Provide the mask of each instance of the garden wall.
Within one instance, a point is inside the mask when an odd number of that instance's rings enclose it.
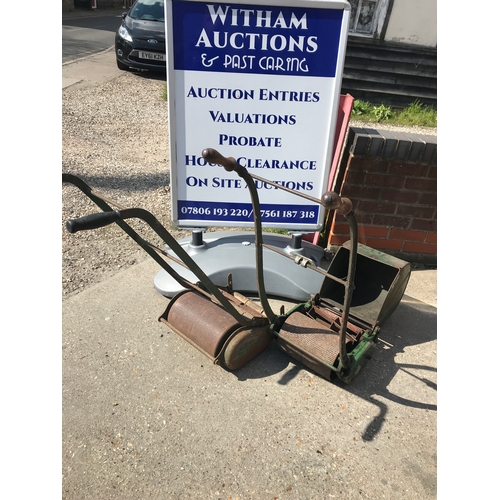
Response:
[[[359,242],[409,261],[430,264],[437,263],[437,136],[394,132],[385,130],[350,127],[333,190],[352,200],[358,224]],[[330,251],[349,239],[349,229],[344,217],[336,214],[327,222],[327,246]]]

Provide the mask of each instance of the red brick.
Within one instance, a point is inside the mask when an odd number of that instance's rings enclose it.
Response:
[[[408,205],[400,204],[397,209],[396,214],[401,215],[413,216],[413,217],[429,219],[433,218],[435,211],[435,207],[425,207],[413,205]]]
[[[435,244],[420,243],[412,242],[406,242],[403,247],[404,252],[414,253],[418,253],[437,254],[437,245]]]
[[[394,227],[404,229],[408,228],[411,220],[410,218],[396,216],[392,216],[379,214],[375,214],[373,217],[373,225],[381,226]]]
[[[380,194],[380,199],[383,200],[392,201],[410,204],[416,203],[421,196],[418,192],[412,191],[407,191],[396,189],[383,189]]]
[[[378,157],[371,158],[372,162],[370,168],[370,172],[373,173],[383,173],[385,174],[389,172],[390,164],[388,161]]]
[[[370,186],[376,186],[396,188],[402,188],[405,183],[405,177],[382,175],[384,174],[367,174],[366,177],[365,183]]]
[[[364,212],[359,212],[361,213],[356,213],[356,217],[358,224],[361,224],[372,225],[374,216],[372,214]]]
[[[437,179],[437,166],[435,166],[431,165],[427,174],[427,177],[430,179]]]
[[[365,174],[362,172],[358,172],[349,170],[347,173],[345,181],[346,184],[363,185],[365,185]]]
[[[331,232],[336,234],[343,235],[348,235],[349,233],[349,228],[348,224],[338,223],[339,222],[335,222],[333,223]]]
[[[349,162],[349,170],[353,169],[358,172],[370,172],[372,168],[373,159],[371,158],[366,158],[352,157],[350,161]]]
[[[437,243],[437,233],[433,232],[429,232],[426,241],[428,243]]]
[[[397,204],[393,202],[369,201],[361,200],[357,206],[357,210],[362,211],[373,213],[379,213],[392,215],[396,212]]]
[[[437,193],[432,192],[434,193],[421,193],[418,203],[421,205],[430,205],[435,207],[437,204]]]
[[[331,245],[341,245],[347,241],[348,239],[349,241],[349,237],[342,236],[338,236],[330,234],[329,238],[328,239],[328,244]]]
[[[411,189],[415,190],[433,192],[437,190],[437,184],[435,180],[417,178],[407,177],[404,186],[405,189]]]
[[[410,229],[420,230],[430,232],[437,232],[437,221],[435,220],[421,219],[413,219]]]
[[[376,188],[361,186],[346,184],[342,190],[342,196],[350,197],[354,201],[357,199],[366,199],[379,200],[381,192],[380,188]]]
[[[376,237],[387,238],[389,230],[387,227],[382,227],[362,225],[358,225],[358,233],[366,237]]]
[[[411,241],[422,242],[426,241],[426,238],[428,233],[423,231],[416,231],[396,229],[391,229],[389,238],[394,239],[399,239],[407,241]]]
[[[406,176],[421,177],[425,177],[427,173],[429,166],[421,164],[397,163],[393,162],[389,169],[389,174],[394,175]]]
[[[402,240],[382,239],[373,238],[369,238],[366,245],[372,248],[379,249],[386,249],[390,250],[401,251],[404,242]]]

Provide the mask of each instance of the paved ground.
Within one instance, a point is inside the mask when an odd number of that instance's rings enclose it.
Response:
[[[89,56],[77,57],[62,63],[62,89],[72,86],[79,88],[108,81],[124,73],[116,67],[116,60],[114,54],[114,37],[110,36],[110,46]],[[94,12],[94,11],[79,10],[72,12],[62,14],[63,20],[78,19],[85,17],[99,18],[99,16],[120,16],[123,10],[124,9],[106,9]]]
[[[62,66],[62,89],[72,86],[75,88],[82,88],[96,84],[106,82],[123,74],[123,71],[119,70],[116,65],[114,53],[114,46],[90,57],[86,57],[67,63]]]
[[[273,345],[234,374],[221,369],[157,320],[168,302],[153,289],[153,279],[158,269],[154,261],[145,261],[63,302],[63,499],[124,499],[319,499],[432,499],[436,497],[436,378],[436,270],[414,270],[403,302],[385,325],[375,355],[351,385],[329,383],[299,365]]]

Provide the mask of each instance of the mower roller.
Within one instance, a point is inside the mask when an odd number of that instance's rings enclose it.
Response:
[[[353,379],[371,356],[381,327],[400,302],[410,276],[411,264],[358,243],[357,227],[352,201],[333,192],[327,192],[319,199],[289,189],[273,182],[251,174],[233,158],[226,158],[214,149],[206,148],[201,154],[209,163],[221,165],[226,171],[238,174],[246,183],[249,189],[254,214],[257,288],[260,304],[234,290],[231,273],[225,287],[215,285],[184,249],[151,213],[140,208],[112,209],[118,205],[95,192],[81,179],[69,174],[63,174],[63,182],[74,184],[103,211],[66,222],[68,232],[95,229],[115,222],[158,263],[175,280],[184,288],[172,298],[159,320],[202,352],[216,364],[230,371],[240,368],[264,350],[273,339],[289,355],[330,382],[337,377],[348,384]],[[263,243],[259,198],[254,179],[320,204],[328,210],[335,210],[346,218],[350,229],[350,240],[339,248],[326,271],[301,255],[284,253],[272,246]],[[324,279],[321,289],[307,301],[297,304],[285,313],[283,305],[278,315],[273,311],[265,291],[263,260],[263,247],[274,251],[295,262],[322,274]],[[146,241],[125,220],[134,218],[140,219],[147,223],[170,249],[170,253]],[[199,280],[196,284],[186,280],[169,265],[170,260],[190,270]]]

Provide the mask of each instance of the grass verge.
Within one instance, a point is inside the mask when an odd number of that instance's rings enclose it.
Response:
[[[351,119],[377,123],[387,123],[396,125],[407,126],[437,127],[437,112],[434,108],[424,105],[417,100],[403,109],[394,109],[389,106],[381,105],[373,105],[365,101],[355,100],[351,116]]]

